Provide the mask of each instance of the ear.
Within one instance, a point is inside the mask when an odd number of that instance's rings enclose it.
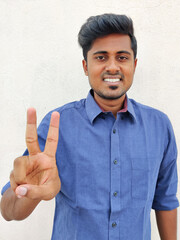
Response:
[[[88,72],[87,63],[85,59],[83,59],[82,62],[85,75],[88,76]]]
[[[136,58],[134,61],[134,72],[135,72],[137,64],[138,59]]]

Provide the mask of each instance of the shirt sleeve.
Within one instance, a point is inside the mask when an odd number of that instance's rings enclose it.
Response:
[[[155,210],[172,210],[178,207],[179,206],[179,202],[176,195],[177,193],[178,178],[177,171],[177,151],[176,142],[172,126],[169,120],[168,119],[167,138],[166,136],[167,140],[166,148],[164,154],[163,160],[162,160],[160,168],[157,182],[156,187],[152,208]]]
[[[41,151],[44,151],[47,135],[49,127],[50,119],[51,115],[51,111],[50,113],[46,115],[40,124],[37,130],[39,146],[40,146]],[[10,182],[10,181],[2,188],[1,193],[2,196],[6,190],[11,187]],[[26,149],[23,155],[24,156],[30,155],[29,154],[27,149]]]

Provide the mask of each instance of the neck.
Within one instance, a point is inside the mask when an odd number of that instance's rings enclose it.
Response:
[[[106,112],[112,112],[115,118],[117,118],[117,112],[118,112],[122,109],[125,98],[125,94],[121,97],[117,99],[112,100],[108,99],[104,99],[99,96],[95,93],[94,94],[94,98],[97,103],[102,110]]]

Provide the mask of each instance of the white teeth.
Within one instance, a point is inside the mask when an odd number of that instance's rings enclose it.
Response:
[[[111,83],[116,82],[120,81],[119,77],[118,79],[109,79],[107,78],[103,80],[106,82],[113,82]]]

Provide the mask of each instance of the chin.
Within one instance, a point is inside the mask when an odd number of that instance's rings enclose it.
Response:
[[[125,93],[119,94],[109,94],[97,93],[98,96],[104,99],[111,100],[116,100],[121,98]]]
[[[104,99],[111,100],[116,100],[121,98],[123,96],[104,96]]]

